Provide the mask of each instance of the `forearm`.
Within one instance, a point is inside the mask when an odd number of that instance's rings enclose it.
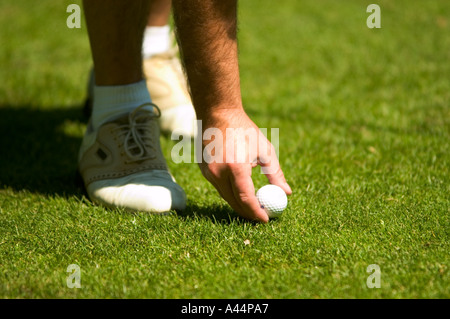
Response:
[[[217,110],[227,108],[242,108],[238,60],[237,33],[237,0],[174,0],[173,5],[175,22],[181,51],[191,91],[193,102],[199,119],[204,120],[211,116]]]

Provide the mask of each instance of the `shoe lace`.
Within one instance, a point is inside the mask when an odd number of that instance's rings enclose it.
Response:
[[[119,125],[117,129],[121,131],[120,136],[124,136],[124,150],[126,154],[132,162],[137,161],[154,158],[155,156],[154,143],[153,138],[159,138],[159,136],[153,136],[153,125],[156,125],[155,121],[150,121],[156,118],[160,117],[161,113],[159,108],[153,103],[146,103],[141,105],[131,112],[129,113],[128,120],[128,124]],[[143,107],[150,106],[158,112],[153,112]]]

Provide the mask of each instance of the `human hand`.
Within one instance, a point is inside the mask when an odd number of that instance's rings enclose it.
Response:
[[[217,189],[219,193],[239,215],[247,219],[266,223],[270,219],[261,207],[255,195],[255,189],[251,176],[253,168],[259,165],[263,168],[269,183],[281,187],[289,196],[292,192],[285,179],[273,146],[255,124],[247,115],[243,109],[219,109],[210,114],[202,123],[203,138],[202,142],[204,159],[199,164],[203,176]],[[245,135],[252,132],[257,136],[257,141]],[[227,128],[229,132],[234,132],[234,134],[227,134]],[[224,141],[219,141],[221,136]]]

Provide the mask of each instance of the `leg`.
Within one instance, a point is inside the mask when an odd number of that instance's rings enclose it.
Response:
[[[147,15],[149,7],[149,1],[143,0],[135,0],[131,2],[123,1],[98,0],[94,1],[84,0],[84,8],[94,64],[97,85],[120,85],[134,83],[143,79],[141,50],[142,44],[142,36],[147,20]]]
[[[147,21],[147,26],[165,26],[169,24],[169,20],[171,12],[171,0],[152,0],[150,6],[150,10]]]
[[[109,207],[122,207],[126,209],[161,213],[174,209],[183,209],[185,205],[185,195],[180,186],[176,184],[169,172],[159,144],[159,130],[156,120],[159,115],[158,109],[151,101],[143,74],[142,61],[142,36],[147,20],[148,1],[144,0],[125,1],[95,0],[84,0],[84,6],[96,76],[93,91],[93,112],[80,149],[79,158],[79,170],[84,181],[88,195],[93,201]]]
[[[94,84],[108,85],[132,83],[142,79],[142,72],[144,72],[149,92],[153,101],[161,110],[161,116],[159,122],[162,131],[169,134],[175,131],[184,135],[194,137],[197,132],[195,124],[196,116],[189,94],[186,82],[177,53],[177,49],[170,32],[169,21],[171,10],[171,0],[151,0],[133,4],[132,8],[121,3],[112,5],[121,7],[116,18],[112,6],[106,7],[100,2],[92,4],[85,0],[85,9],[94,60],[95,72],[100,78],[96,78],[93,70],[90,74],[84,112],[88,117],[92,112],[93,106]],[[118,47],[111,47],[111,38],[118,39],[114,44],[121,43]],[[142,62],[137,49],[141,45],[140,51],[144,58],[142,71]],[[107,9],[107,14],[97,11]],[[144,12],[148,12],[148,16],[144,20]],[[121,65],[130,64],[126,69]],[[142,32],[144,32],[142,44]],[[104,76],[106,70],[108,76]]]
[[[171,0],[154,0],[150,2],[150,8],[147,20],[147,23],[144,34],[144,41],[142,51],[144,58],[148,58],[154,55],[163,53],[169,50],[171,46],[171,42],[169,20],[171,12]]]
[[[178,48],[173,38],[169,24],[172,4],[172,0],[152,0],[150,6],[150,10],[144,34],[143,50],[144,62],[144,71],[146,78],[149,91],[153,101],[161,108],[161,116],[159,120],[160,127],[163,132],[170,134],[175,131],[186,136],[194,137],[197,132],[196,125],[196,115],[189,94],[186,81],[178,55]]]

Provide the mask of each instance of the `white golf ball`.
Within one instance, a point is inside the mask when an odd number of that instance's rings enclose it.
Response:
[[[264,186],[257,191],[256,196],[262,208],[266,211],[267,215],[271,218],[275,218],[280,216],[283,211],[287,206],[287,196],[283,189],[275,185],[270,184]]]

